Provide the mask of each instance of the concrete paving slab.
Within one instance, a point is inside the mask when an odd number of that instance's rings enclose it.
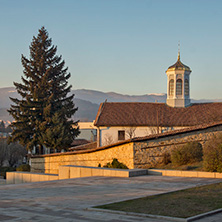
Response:
[[[141,221],[160,222],[160,219],[137,217],[138,216],[123,215],[110,213],[87,211],[86,209],[94,206],[146,196],[184,189],[188,188],[222,181],[221,179],[195,178],[169,177],[155,176],[141,176],[137,177],[126,178],[114,177],[90,177],[65,180],[52,181],[20,184],[2,185],[0,187],[0,216],[3,218],[7,218],[11,217],[9,221],[42,221],[82,221],[80,222],[89,221],[95,222],[108,221],[122,222]]]
[[[4,179],[0,179],[0,185],[5,185],[6,184],[6,180]]]

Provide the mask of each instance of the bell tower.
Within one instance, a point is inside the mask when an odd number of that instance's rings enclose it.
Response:
[[[178,50],[178,55],[177,62],[168,68],[166,72],[167,76],[167,100],[166,104],[169,106],[174,107],[186,107],[190,105],[190,73],[192,72],[190,68],[182,63],[180,60],[180,50]]]

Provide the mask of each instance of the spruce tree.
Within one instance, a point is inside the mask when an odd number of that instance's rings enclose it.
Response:
[[[74,105],[73,101],[74,95],[70,95],[72,85],[68,85],[68,79],[70,78],[70,74],[65,66],[65,63],[61,56],[56,56],[57,46],[52,45],[52,41],[49,37],[46,29],[43,26],[39,31],[37,37],[34,36],[30,46],[30,57],[29,59],[22,55],[23,76],[21,77],[22,83],[18,83],[14,82],[17,91],[20,95],[22,99],[14,98],[10,98],[14,103],[8,111],[12,115],[15,120],[11,125],[13,130],[12,135],[9,140],[11,142],[19,141],[21,145],[26,146],[27,150],[31,150],[35,147],[39,148],[39,153],[42,153],[43,146],[54,149],[60,150],[69,147],[73,140],[79,133],[77,122],[74,122],[71,118],[77,110]]]
[[[5,125],[3,119],[0,123],[0,132],[5,132]]]

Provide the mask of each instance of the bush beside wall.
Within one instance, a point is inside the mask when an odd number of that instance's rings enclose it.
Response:
[[[201,161],[203,156],[203,151],[202,146],[200,143],[196,142],[190,142],[182,146],[177,147],[171,151],[171,159],[173,164],[178,166],[196,162]]]
[[[214,137],[214,138],[207,142],[203,150],[204,155],[203,158],[203,165],[205,170],[207,171],[214,172],[218,172],[222,173],[222,134],[220,135]]]
[[[118,159],[114,158],[112,162],[110,164],[110,162],[103,166],[103,167],[107,168],[111,168],[124,169],[128,169],[128,167],[124,164],[118,161]]]

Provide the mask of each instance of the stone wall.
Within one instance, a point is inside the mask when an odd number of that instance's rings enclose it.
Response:
[[[167,136],[145,141],[137,142],[134,143],[134,167],[137,168],[150,168],[154,167],[163,160],[163,156],[165,152],[169,152],[174,148],[177,146],[185,144],[188,142],[197,141],[201,143],[204,146],[207,140],[211,139],[214,136],[220,133],[222,133],[222,126],[217,126],[209,128],[202,130],[194,131],[186,133],[178,134],[170,136]]]
[[[44,155],[40,157],[31,158],[31,172],[37,172],[54,174],[58,174],[59,166],[64,165],[68,165],[89,166],[98,167],[99,163],[102,166],[108,163],[108,162],[112,162],[113,158],[117,158],[121,162],[127,165],[129,169],[134,169],[134,160],[133,143],[128,143],[126,144],[118,145],[110,148],[102,149],[98,149],[94,151],[70,153],[64,153]]]
[[[145,138],[137,138],[126,141],[105,147],[98,148],[84,151],[78,151],[66,153],[52,154],[45,155],[37,157],[31,158],[31,171],[43,173],[58,174],[59,166],[64,165],[70,165],[87,166],[98,167],[99,163],[102,166],[113,160],[113,158],[117,158],[121,162],[127,165],[129,169],[140,168],[145,168],[145,169],[154,167],[163,160],[164,153],[169,152],[177,146],[183,145],[189,142],[197,141],[201,143],[204,147],[206,142],[214,136],[222,133],[222,124],[203,128],[194,129],[183,129],[186,131],[174,131],[163,134],[149,136]]]

